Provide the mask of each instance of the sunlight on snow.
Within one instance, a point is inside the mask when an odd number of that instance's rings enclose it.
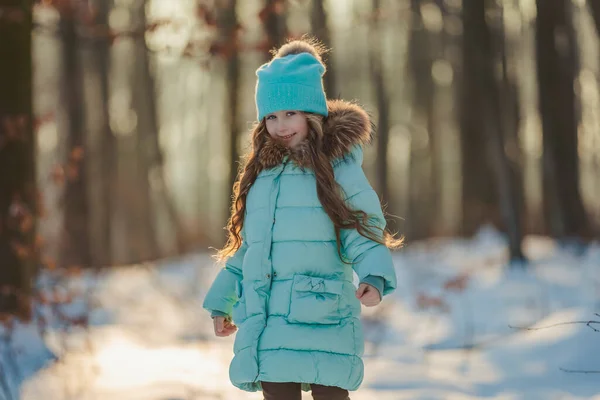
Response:
[[[228,378],[227,362],[224,362],[224,357],[229,357],[223,351],[221,346],[211,346],[209,342],[204,344],[174,345],[157,348],[152,348],[145,346],[121,332],[113,331],[106,340],[96,351],[94,356],[97,367],[96,389],[103,390],[111,390],[154,385],[161,382],[165,383],[169,382],[192,386],[201,384],[203,389],[210,392],[217,391]]]

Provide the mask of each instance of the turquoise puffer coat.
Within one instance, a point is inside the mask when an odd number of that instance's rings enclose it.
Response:
[[[234,357],[230,366],[230,379],[235,386],[246,391],[261,390],[260,382],[301,382],[305,391],[311,383],[356,390],[363,380],[363,337],[360,319],[361,304],[355,295],[356,288],[353,282],[353,270],[361,281],[369,277],[380,277],[383,284],[383,296],[396,289],[396,277],[389,249],[358,234],[356,230],[341,231],[342,252],[354,265],[344,264],[339,258],[333,224],[322,208],[317,195],[315,178],[311,168],[305,168],[307,149],[284,150],[269,140],[259,157],[264,168],[248,194],[242,245],[217,276],[204,301],[204,309],[230,315],[238,328],[234,344]],[[363,210],[381,227],[386,226],[379,200],[362,170],[363,146],[371,140],[371,129],[368,115],[356,105],[340,101],[329,101],[329,117],[325,121],[325,152],[333,164],[336,180],[342,188],[346,199],[353,208]]]

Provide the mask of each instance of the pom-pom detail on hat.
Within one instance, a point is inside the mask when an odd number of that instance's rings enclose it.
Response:
[[[316,39],[307,37],[304,37],[300,39],[290,41],[283,45],[278,49],[272,51],[273,59],[278,58],[285,57],[289,55],[294,55],[304,53],[312,54],[320,63],[324,65],[322,56],[329,51],[323,44]]]

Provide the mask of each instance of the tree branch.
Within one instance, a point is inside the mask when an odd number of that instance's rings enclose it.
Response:
[[[532,331],[546,329],[554,327],[567,325],[578,324],[584,324],[594,331],[596,332],[600,332],[600,330],[591,325],[600,325],[600,321],[589,320],[587,321],[578,321],[562,322],[540,327],[520,327],[509,325],[509,327],[515,329]],[[600,317],[600,313],[594,313],[594,315]]]
[[[574,373],[591,374],[600,374],[600,371],[588,370],[574,370],[566,369],[561,367],[560,370],[564,372],[570,373]]]

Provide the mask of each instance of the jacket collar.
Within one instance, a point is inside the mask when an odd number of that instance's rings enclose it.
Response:
[[[359,105],[341,100],[329,100],[327,104],[328,108],[328,116],[324,119],[323,126],[324,133],[323,150],[325,156],[332,162],[344,158],[352,153],[355,147],[361,147],[372,142],[374,135],[374,130],[371,124],[371,119],[365,110]],[[308,141],[301,142],[295,149],[290,149],[268,136],[267,140],[260,151],[258,157],[263,169],[270,169],[282,163],[287,158],[302,168],[311,167],[310,147]]]

